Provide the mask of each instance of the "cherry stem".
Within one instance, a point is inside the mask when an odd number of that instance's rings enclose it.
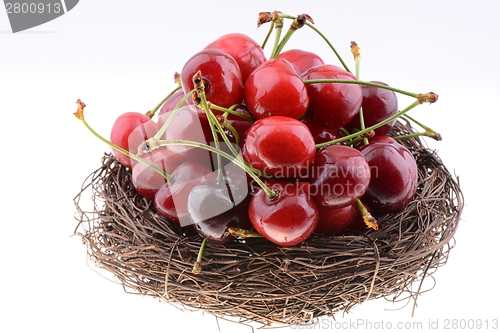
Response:
[[[398,118],[405,114],[412,109],[421,104],[417,99],[416,101],[409,106],[403,110],[390,117],[389,117],[382,121],[376,124],[354,133],[335,140],[330,141],[316,145],[317,150],[324,147],[342,142],[352,139],[376,129],[392,121],[393,120]]]
[[[259,177],[253,168],[247,164],[239,154],[237,156],[233,156],[221,150],[211,146],[203,143],[185,140],[160,140],[159,142],[160,146],[177,145],[181,145],[195,147],[207,150],[214,153],[219,154],[247,172],[266,193],[271,200],[277,196],[276,192],[269,188]]]
[[[178,103],[174,109],[170,114],[158,132],[155,134],[154,139],[158,140],[162,137],[165,132],[167,128],[173,120],[175,116],[178,112],[183,103],[185,103],[187,99],[191,97],[194,91],[195,90],[188,92]]]
[[[274,30],[274,22],[275,21],[271,22],[269,31],[268,32],[262,44],[261,48],[264,49],[266,45],[268,40],[269,40],[270,36],[271,35],[273,30]]]
[[[275,38],[273,48],[270,55],[269,59],[273,59],[277,58],[278,54],[278,49],[281,35],[283,26],[283,20],[280,18],[276,18],[272,21],[275,22]]]
[[[157,111],[165,102],[168,98],[169,98],[176,92],[183,87],[180,86],[182,85],[179,85],[171,91],[155,108],[147,112],[146,115],[150,117],[151,118],[155,115]]]
[[[275,59],[281,52],[285,45],[291,37],[295,32],[296,31],[304,26],[307,21],[312,21],[310,22],[314,23],[312,19],[309,15],[305,14],[301,14],[296,17],[290,26],[288,30],[275,51],[274,55]]]
[[[378,224],[376,219],[369,213],[367,209],[359,199],[356,201],[356,205],[362,215],[364,221],[367,227],[371,228],[375,230],[378,230]]]
[[[417,132],[404,135],[397,136],[391,137],[395,140],[402,140],[410,138],[418,137],[423,136],[431,138],[437,141],[441,141],[442,140],[442,136],[438,133],[436,132],[432,132],[427,131],[423,132]]]
[[[248,116],[239,112],[233,110],[237,107],[240,106],[242,106],[241,104],[237,104],[233,105],[229,108],[224,108],[211,103],[212,102],[207,101],[209,108],[218,111],[225,112],[253,122],[255,120],[252,116]]]
[[[360,77],[360,64],[361,58],[359,50],[359,47],[356,42],[352,41],[351,42],[351,51],[354,57],[355,63],[356,68],[355,69],[356,74],[354,75],[359,79]]]
[[[385,89],[408,96],[418,99],[420,104],[422,104],[425,102],[434,103],[437,99],[437,94],[435,99],[429,95],[435,93],[419,94],[410,92],[389,86],[372,82],[357,80],[330,79],[316,79],[314,80],[303,80],[304,84],[330,83],[338,83],[357,84]]]
[[[87,129],[95,136],[103,142],[109,146],[131,158],[138,162],[143,164],[151,168],[165,178],[169,182],[173,180],[173,177],[159,168],[138,156],[109,141],[100,135],[95,131],[91,127],[86,121],[85,119],[80,119]]]
[[[207,238],[204,238],[201,244],[198,252],[197,259],[193,266],[192,272],[193,274],[197,274],[201,273],[202,269],[201,264],[203,257],[204,252],[207,241]]]
[[[261,234],[256,231],[233,227],[227,227],[227,232],[235,237],[244,238],[264,238]]]
[[[306,25],[313,30],[322,37],[324,41],[328,44],[331,49],[335,54],[338,59],[341,63],[344,68],[347,72],[352,73],[351,71],[338,52],[325,35],[312,24],[306,21],[305,25]],[[295,20],[295,16],[286,15],[282,14],[281,17]]]
[[[426,131],[426,132],[433,133],[438,137],[441,137],[441,135],[437,132],[431,128],[423,124],[409,115],[404,116],[410,120],[415,123]],[[439,140],[441,140],[440,138]]]

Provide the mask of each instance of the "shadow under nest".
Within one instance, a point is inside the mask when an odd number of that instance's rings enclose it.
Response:
[[[177,230],[165,219],[157,215],[153,204],[137,194],[132,184],[130,171],[122,166],[108,153],[103,156],[102,165],[85,180],[80,193],[75,198],[77,226],[74,234],[81,236],[91,261],[98,267],[112,273],[128,292],[151,296],[188,309],[199,309],[219,317],[237,317],[242,322],[256,322],[264,325],[277,324],[308,324],[321,317],[349,311],[352,307],[367,300],[384,297],[396,301],[416,301],[416,297],[426,290],[420,290],[424,279],[431,277],[437,268],[445,264],[454,245],[454,238],[463,206],[463,197],[458,183],[445,167],[437,154],[429,149],[418,137],[399,141],[412,152],[417,162],[419,183],[414,200],[401,213],[378,216],[379,230],[369,230],[360,234],[325,236],[312,235],[306,242],[294,247],[279,247],[264,239],[251,239],[236,241],[223,245],[206,243],[201,274],[193,274],[192,269],[202,241],[200,236],[180,237]],[[406,120],[398,120],[390,136],[408,134],[414,131]],[[80,206],[88,196],[94,205],[86,208]]]

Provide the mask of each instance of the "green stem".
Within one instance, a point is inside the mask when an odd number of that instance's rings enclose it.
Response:
[[[332,79],[317,79],[313,80],[303,80],[304,84],[308,84],[329,83],[338,83],[357,84],[375,87],[384,89],[388,90],[408,96],[418,98],[420,94],[410,92],[381,84],[373,82],[357,80]]]
[[[196,261],[193,267],[192,272],[194,274],[198,274],[202,272],[201,264],[203,257],[205,247],[207,242],[207,238],[204,238],[200,246]]]
[[[191,91],[185,95],[178,103],[165,122],[162,126],[160,130],[156,133],[154,137],[156,140],[160,140],[161,136],[162,137],[170,123],[172,122],[175,116],[178,112],[179,111],[181,106],[185,103],[188,98],[190,98],[193,93],[193,91]]]
[[[262,44],[261,48],[264,49],[271,34],[274,28],[274,22],[273,20],[270,24],[270,28]]]
[[[134,154],[111,142],[103,137],[92,129],[85,119],[81,119],[86,128],[100,140],[105,143],[109,146],[131,158],[140,163],[144,164],[149,167],[161,175],[169,182],[173,180],[172,176],[168,174],[154,165],[150,163],[138,156]]]
[[[236,156],[232,156],[229,154],[221,150],[219,150],[209,145],[191,141],[185,140],[160,140],[160,146],[177,145],[181,145],[195,147],[205,149],[211,152],[218,154],[232,162],[247,172],[266,193],[270,199],[275,197],[276,193],[268,187],[248,165],[243,160],[240,155]]]
[[[176,92],[180,89],[181,89],[181,86],[179,85],[167,95],[156,107],[147,113],[150,118],[151,116],[151,118],[155,115],[157,111],[166,101],[168,99]]]
[[[275,25],[275,38],[273,48],[270,56],[269,59],[273,59],[277,58],[278,54],[277,51],[278,49],[281,36],[283,24],[282,19],[281,21],[277,21]]]
[[[431,138],[437,141],[441,141],[442,140],[442,136],[439,133],[432,131],[433,132],[427,131],[423,132],[417,132],[404,135],[396,136],[393,137],[394,140],[403,140],[405,139],[417,137],[424,136]]]
[[[237,107],[242,105],[238,104],[236,104],[232,106],[229,108],[224,108],[213,104],[209,102],[209,107],[213,110],[224,112],[234,115],[253,122],[256,119],[252,118],[254,117],[248,116],[239,112],[233,110]]]
[[[330,145],[335,144],[352,139],[361,135],[367,133],[380,127],[400,117],[412,109],[420,104],[418,99],[409,106],[403,110],[390,117],[389,117],[382,121],[376,124],[371,126],[352,134],[343,137],[338,139],[316,145],[316,148],[319,149]]]

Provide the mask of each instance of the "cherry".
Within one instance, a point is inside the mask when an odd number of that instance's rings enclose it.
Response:
[[[167,179],[147,165],[140,163],[135,163],[132,169],[132,181],[135,188],[140,195],[149,200],[154,200],[155,195],[160,187],[167,183]],[[156,166],[164,172],[170,175],[178,165],[172,157],[173,154],[167,147],[153,150],[153,151],[142,156],[141,157],[148,162]]]
[[[342,233],[343,234],[359,234],[365,231],[367,227],[367,226],[363,217],[359,209],[355,208],[355,215],[351,223],[346,227]],[[373,211],[366,203],[362,202],[362,204],[367,210],[370,214],[373,214]]]
[[[369,144],[362,147],[359,150],[364,156],[370,166],[371,174],[370,184],[366,192],[363,197],[363,202],[365,202],[375,211],[381,213],[389,213],[396,212],[404,208],[413,198],[416,191],[418,178],[417,171],[417,166],[412,154],[408,149],[391,138],[387,136],[376,136],[370,139]]]
[[[372,126],[390,117],[398,112],[398,102],[395,92],[382,88],[363,85],[362,89],[363,91],[363,100],[362,105],[365,128]],[[396,120],[394,120],[376,129],[375,128],[375,135],[386,135],[392,128]],[[349,131],[361,128],[359,117],[355,117],[344,127]],[[372,81],[372,82],[385,85],[385,83],[378,81]]]
[[[199,235],[211,242],[221,244],[226,243],[234,238],[227,230],[228,227],[247,229],[251,227],[248,215],[248,208],[250,196],[248,194],[245,172],[240,169],[240,173],[232,174],[228,175],[221,181],[215,178],[213,180],[197,185],[193,187],[188,197],[188,213],[192,222]]]
[[[331,145],[318,150],[316,153],[310,169],[310,181],[311,183],[310,192],[315,201],[318,205],[327,206],[331,208],[338,208],[353,204],[357,200],[361,198],[369,186],[371,174],[369,165],[362,154],[357,150],[351,147],[342,145]]]
[[[157,192],[154,199],[154,205],[158,215],[165,217],[177,226],[184,227],[191,224],[188,213],[187,204],[189,194],[192,188],[195,186],[208,181],[214,177],[214,173],[205,165],[191,161],[187,161],[179,165],[172,173],[173,181],[165,184],[160,187]]]
[[[272,59],[265,62],[252,72],[245,83],[244,92],[244,98],[245,104],[254,117],[258,119],[271,116],[285,116],[297,119],[301,118],[307,110],[309,103],[309,99],[305,85],[300,78],[291,64],[287,60],[281,59]]]
[[[350,121],[357,115],[361,106],[363,98],[362,87],[356,84],[342,83],[315,83],[306,85],[310,101],[309,108],[316,119],[328,126],[335,128],[341,128]],[[304,80],[335,79],[350,80],[357,80],[355,76],[341,68],[333,65],[324,64],[311,68],[302,74],[301,77]]]
[[[120,115],[115,121],[111,130],[110,141],[114,144],[134,154],[136,154],[138,150],[138,146],[147,139],[155,135],[157,126],[155,122],[147,115],[136,112],[127,112]],[[112,152],[115,158],[125,167],[131,169],[133,164],[131,158],[124,154],[112,148]]]
[[[260,65],[267,60],[263,50],[258,43],[248,36],[240,33],[232,33],[220,37],[216,40],[206,46],[205,49],[216,49],[224,52],[232,56],[238,64],[240,68],[242,76],[242,81],[244,84],[249,75]]]
[[[224,52],[213,49],[205,49],[192,56],[185,64],[181,72],[181,82],[185,95],[195,88],[191,78],[200,70],[203,83],[204,81],[206,97],[208,101],[216,105],[224,108],[228,108],[235,104],[240,104],[243,100],[243,87],[241,71],[237,62],[232,56]],[[192,106],[192,99],[188,99],[188,103]],[[220,111],[214,111],[215,114],[220,114]],[[201,113],[205,113],[201,109],[197,109]]]
[[[158,129],[160,129],[166,120],[167,118],[162,115],[169,113],[174,110],[177,105],[185,96],[185,94],[183,90],[178,90],[168,98],[162,106],[158,113],[158,119],[157,123],[158,125]],[[187,101],[180,106],[188,106]]]
[[[271,116],[256,121],[248,131],[247,133],[245,145],[247,161],[255,168],[271,176],[283,178],[294,178],[307,177],[309,167],[315,155],[316,150],[314,140],[307,126],[298,120],[292,118],[281,116]]]
[[[328,127],[321,123],[311,116],[307,116],[301,120],[308,128],[313,136],[315,143],[318,144],[327,142],[335,140],[344,136],[344,133],[337,129]]]
[[[291,63],[295,70],[298,75],[300,75],[307,70],[313,67],[325,64],[324,63],[323,60],[315,53],[299,49],[292,49],[282,52],[278,56],[278,58],[287,60]]]
[[[325,206],[320,205],[316,205],[317,207],[319,218],[318,223],[314,232],[318,234],[329,235],[335,234],[340,232],[344,230],[353,223],[356,214],[357,208],[355,204],[351,204],[344,207],[336,208],[332,208]]]
[[[295,246],[306,240],[313,232],[318,222],[318,212],[315,204],[311,197],[305,193],[303,189],[293,182],[273,180],[268,180],[265,184],[277,193],[276,197],[270,198],[261,188],[252,196],[250,200],[248,212],[251,223],[255,230],[268,240],[280,246]]]
[[[208,125],[208,121],[200,117],[198,113],[193,111],[188,107],[180,107],[162,137],[163,140],[186,140],[206,144],[207,142],[204,130]],[[202,163],[208,166],[211,164],[211,160],[209,152],[201,148],[183,145],[171,145],[167,148],[173,152],[172,157],[179,163],[190,161]],[[172,111],[162,114],[158,122],[163,124],[170,115]]]

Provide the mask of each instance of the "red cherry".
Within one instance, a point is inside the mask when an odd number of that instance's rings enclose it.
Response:
[[[160,187],[155,196],[154,201],[154,205],[158,215],[166,218],[171,221],[174,225],[183,227],[191,225],[188,213],[187,206],[187,202],[189,194],[194,186],[201,184],[208,181],[214,177],[212,171],[205,165],[190,161],[181,164],[172,172],[173,182],[167,183]]]
[[[155,122],[149,117],[147,115],[136,112],[128,112],[119,116],[115,121],[112,127],[110,138],[111,142],[131,153],[136,154],[140,144],[149,138],[155,135],[157,126]],[[112,152],[115,158],[124,166],[131,169],[133,164],[131,159],[126,155],[112,148]]]
[[[224,52],[232,56],[238,64],[240,68],[242,76],[242,81],[244,84],[249,75],[260,65],[267,60],[263,50],[258,43],[248,36],[240,33],[233,33],[222,36],[205,47],[205,49],[216,49]]]
[[[328,126],[335,128],[341,128],[350,121],[357,115],[361,106],[363,97],[361,85],[345,83],[317,83],[306,85],[310,101],[309,108],[316,119]],[[311,68],[302,74],[301,78],[305,80],[330,79],[357,80],[355,76],[341,68],[333,65],[326,64]]]
[[[301,120],[308,128],[313,136],[314,140],[316,144],[324,143],[338,139],[344,136],[344,133],[337,129],[328,127],[322,123],[313,118],[314,117],[309,116]]]
[[[318,223],[314,232],[318,234],[328,235],[332,235],[340,232],[344,230],[353,222],[356,215],[357,208],[355,204],[354,204],[343,207],[337,208],[332,208],[320,205],[316,205],[317,207],[319,218]]]
[[[315,201],[318,205],[327,206],[331,208],[338,208],[353,204],[357,200],[361,198],[366,191],[369,185],[371,175],[369,166],[363,155],[355,149],[344,145],[330,145],[318,150],[315,156],[310,169],[310,178],[311,184],[310,191]]]
[[[408,149],[391,138],[384,136],[377,136],[370,139],[370,143],[360,148],[359,151],[364,155],[366,160],[370,166],[371,174],[370,184],[362,200],[367,203],[374,211],[381,213],[388,213],[400,211],[412,200],[416,192],[418,179],[417,170],[417,166],[414,157]]]
[[[362,88],[363,92],[363,100],[362,104],[365,127],[370,127],[390,117],[398,112],[398,102],[395,92],[386,89],[364,85]],[[375,129],[375,135],[386,135],[392,128],[396,120],[394,120],[389,123]],[[355,128],[360,129],[360,121],[359,117],[354,117],[349,123],[344,126],[348,131],[352,132]],[[375,83],[386,85],[385,83],[378,81],[372,81]]]
[[[314,157],[316,150],[314,140],[308,128],[300,121],[292,118],[281,116],[270,116],[256,121],[248,131],[246,138],[245,147],[246,151],[244,155],[252,166],[266,174],[281,178],[302,178],[307,177],[309,167]]]
[[[208,121],[200,117],[198,113],[193,111],[188,107],[181,107],[177,112],[172,121],[167,128],[162,137],[163,140],[186,140],[206,144],[207,142],[203,129],[208,125]],[[205,149],[184,145],[169,145],[168,149],[175,153],[171,156],[179,163],[190,161],[198,162],[208,166],[211,165],[210,153]],[[158,122],[160,123],[164,123],[171,113],[170,111],[166,113],[162,114]]]
[[[325,64],[324,63],[323,60],[315,53],[299,49],[290,49],[279,54],[278,58],[287,60],[291,63],[295,70],[298,75],[300,75],[307,70],[313,67]]]
[[[318,222],[318,212],[315,204],[311,198],[299,187],[293,182],[278,181],[269,180],[265,182],[269,187],[278,193],[276,198],[270,199],[264,190],[260,189],[251,197],[248,211],[250,220],[255,230],[268,240],[280,246],[294,246],[306,240],[313,232]]]
[[[155,195],[160,187],[167,183],[167,179],[154,170],[150,167],[142,163],[135,163],[132,169],[132,181],[135,188],[140,195],[149,200],[154,200]],[[154,165],[164,172],[170,175],[174,171],[178,164],[172,157],[173,153],[167,148],[160,148],[142,156],[141,157],[148,162]]]
[[[307,110],[309,103],[309,98],[304,84],[291,64],[287,61],[283,59],[272,59],[265,62],[252,72],[245,83],[244,94],[245,103],[249,110],[255,118],[259,119],[271,116],[285,116],[297,119],[301,118]]]
[[[168,98],[162,106],[158,113],[158,119],[157,123],[158,125],[158,129],[160,129],[166,120],[167,118],[163,115],[168,113],[174,110],[177,105],[185,96],[185,94],[183,90],[182,89],[177,91]],[[184,102],[181,106],[181,107],[186,106],[188,106],[187,102]]]
[[[243,100],[243,87],[241,71],[238,64],[234,58],[225,52],[213,49],[205,49],[192,56],[185,64],[181,72],[181,82],[185,95],[195,87],[192,81],[193,76],[199,71],[201,71],[202,79],[205,85],[205,91],[207,100],[212,103],[221,107],[228,108],[235,104],[240,104]],[[197,112],[204,113],[202,110],[197,108]],[[191,99],[187,99],[189,104],[193,103]],[[214,111],[215,114],[220,114],[220,111]]]

